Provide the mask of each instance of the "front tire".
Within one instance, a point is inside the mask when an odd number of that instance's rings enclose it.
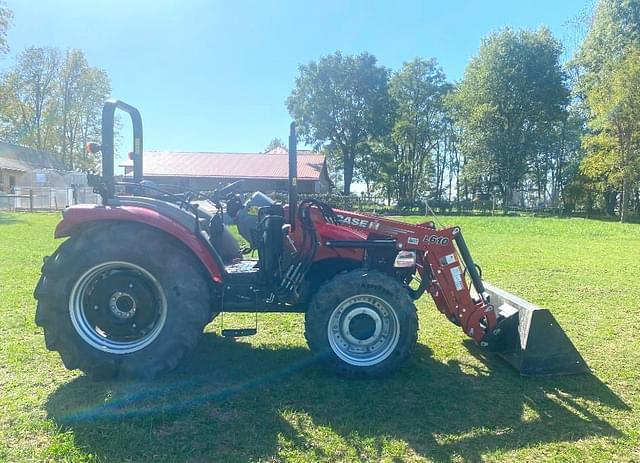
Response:
[[[417,341],[418,320],[415,307],[407,291],[398,281],[380,272],[361,269],[341,274],[321,286],[313,298],[305,317],[305,335],[311,350],[322,357],[327,364],[340,374],[352,377],[379,377],[387,375],[393,371],[407,358]]]
[[[43,267],[43,273],[35,293],[37,300],[36,323],[43,327],[47,349],[59,352],[65,366],[70,370],[78,369],[95,378],[120,376],[148,379],[175,368],[181,358],[195,347],[205,325],[212,316],[208,284],[200,263],[181,243],[161,231],[141,225],[120,222],[103,224],[76,234],[63,243]]]

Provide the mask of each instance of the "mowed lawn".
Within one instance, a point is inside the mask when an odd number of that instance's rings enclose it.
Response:
[[[265,461],[471,461],[640,461],[640,226],[579,219],[495,218],[443,217],[444,223],[461,225],[474,256],[483,267],[485,279],[551,309],[592,368],[593,375],[545,378],[522,377],[494,356],[485,357],[461,332],[438,313],[427,295],[418,304],[420,323],[419,343],[413,356],[394,376],[383,380],[346,380],[334,377],[313,361],[303,338],[303,315],[260,315],[258,336],[233,341],[219,337],[220,319],[209,326],[196,351],[176,371],[154,382],[92,382],[79,373],[65,371],[57,354],[45,350],[42,330],[35,325],[33,293],[43,256],[51,254],[57,245],[52,236],[59,214],[3,214],[0,222],[0,461],[27,461]],[[224,324],[242,324],[240,316],[228,317]]]

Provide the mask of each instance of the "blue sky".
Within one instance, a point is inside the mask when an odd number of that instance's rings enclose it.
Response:
[[[289,117],[283,102],[291,91],[299,65],[336,50],[346,53],[371,52],[385,66],[395,69],[416,56],[437,58],[450,81],[460,79],[468,61],[477,51],[482,37],[503,27],[537,28],[545,24],[570,49],[575,47],[576,33],[570,23],[593,2],[586,0],[387,1],[277,1],[61,0],[5,0],[16,16],[8,37],[12,53],[0,61],[0,68],[9,65],[17,52],[29,45],[84,49],[92,65],[104,68],[111,75],[114,96],[139,107],[144,120],[146,149],[222,151],[261,151],[274,136],[286,139]]]

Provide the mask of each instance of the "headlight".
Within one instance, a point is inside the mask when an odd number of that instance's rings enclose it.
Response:
[[[413,251],[405,251],[403,250],[398,252],[394,262],[394,268],[410,268],[416,266],[416,253]]]

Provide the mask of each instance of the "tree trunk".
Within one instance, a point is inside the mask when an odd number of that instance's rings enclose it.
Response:
[[[503,206],[503,210],[506,212],[511,202],[511,189],[508,183],[506,183],[502,185],[502,189],[501,193],[502,193]]]
[[[353,179],[354,167],[354,161],[352,156],[347,152],[343,152],[344,172],[344,187],[343,191],[345,195],[350,195],[350,187]]]
[[[603,193],[605,205],[605,215],[611,216],[615,216],[615,207],[617,202],[618,192],[616,191],[607,191]]]
[[[623,175],[623,185],[621,202],[620,209],[620,221],[623,223],[628,221],[629,210],[628,210],[630,194],[631,184],[632,183],[629,178],[629,176],[626,171]]]

